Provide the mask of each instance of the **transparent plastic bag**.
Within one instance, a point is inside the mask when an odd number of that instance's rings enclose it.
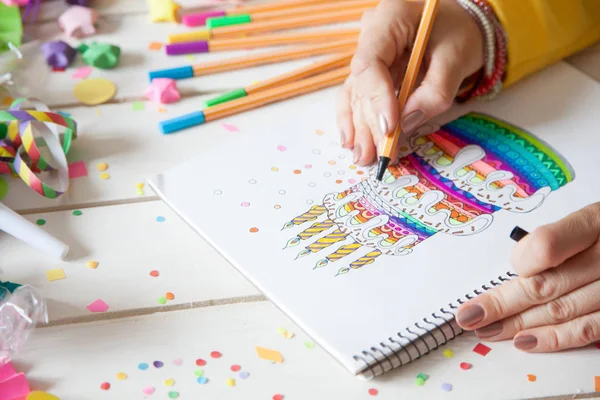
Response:
[[[9,50],[0,54],[0,87],[2,87],[4,92],[14,98],[27,97],[35,97],[45,83],[49,73],[49,69],[40,50],[40,41],[29,41],[18,48],[9,42]]]

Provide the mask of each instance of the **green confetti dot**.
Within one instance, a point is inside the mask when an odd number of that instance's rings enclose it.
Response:
[[[204,370],[200,369],[196,369],[194,373],[196,377],[200,377],[204,375]]]
[[[135,111],[139,111],[144,110],[144,102],[137,101],[139,102],[133,102],[132,105],[132,109]]]
[[[415,383],[418,386],[424,386],[425,382],[425,380],[421,378],[416,378]]]
[[[157,302],[162,305],[166,304],[167,300],[164,296],[162,296],[157,299]]]
[[[170,391],[168,394],[169,398],[171,399],[175,399],[179,397],[179,393],[175,391]]]
[[[426,374],[420,373],[417,376],[417,378],[424,379],[422,380],[427,380],[428,376]]]
[[[315,343],[312,341],[305,341],[304,344],[305,347],[309,349],[311,349],[315,347]]]
[[[1,200],[5,197],[8,192],[8,183],[4,178],[0,177],[0,200]],[[1,127],[3,125],[1,124],[0,124]]]
[[[42,219],[38,219],[36,222],[37,225],[42,226],[46,224],[46,220]]]
[[[83,214],[81,210],[74,210],[72,214],[75,216],[79,216]]]

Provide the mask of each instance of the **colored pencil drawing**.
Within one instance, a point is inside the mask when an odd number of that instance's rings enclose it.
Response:
[[[342,192],[327,194],[320,205],[314,205],[307,211],[284,224],[282,231],[302,225],[307,227],[286,242],[285,251],[303,245],[295,259],[320,254],[313,269],[320,269],[333,264],[344,264],[336,268],[336,277],[373,263],[381,256],[404,256],[410,254],[418,244],[437,233],[449,235],[468,236],[483,232],[493,221],[493,214],[500,210],[518,213],[527,213],[541,206],[546,196],[574,179],[574,173],[566,161],[555,151],[534,136],[516,127],[487,115],[469,113],[443,126],[433,133],[408,139],[412,152],[402,157],[397,165],[389,167],[382,182],[376,182],[373,167],[368,178]]]

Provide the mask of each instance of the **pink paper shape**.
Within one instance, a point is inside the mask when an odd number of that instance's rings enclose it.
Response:
[[[82,79],[86,78],[92,73],[93,69],[92,67],[84,66],[83,67],[79,67],[76,71],[72,76],[73,78],[78,79]]]
[[[179,100],[181,96],[177,88],[175,80],[168,78],[154,78],[145,93],[145,96],[149,99],[157,103],[162,104],[171,103],[175,102]]]
[[[0,382],[6,381],[16,375],[18,375],[16,371],[10,362],[0,366]]]
[[[95,33],[96,31],[94,26],[98,18],[98,14],[94,9],[76,5],[70,7],[59,17],[58,22],[60,26],[67,35],[73,37],[80,37],[89,36]]]
[[[229,132],[239,132],[239,129],[235,126],[231,124],[226,123],[222,123],[221,126]]]
[[[92,303],[87,306],[87,309],[92,312],[96,313],[97,312],[105,312],[107,311],[109,307],[103,300],[99,299]]]
[[[26,378],[24,373],[19,373],[11,378],[0,383],[0,400],[13,400],[22,398],[26,396],[30,393],[30,389]]]
[[[74,162],[70,164],[69,165],[69,178],[72,179],[88,176],[88,172],[84,162],[82,161],[77,161],[79,162]]]

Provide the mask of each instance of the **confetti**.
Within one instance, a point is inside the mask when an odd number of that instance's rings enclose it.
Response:
[[[99,262],[91,260],[87,262],[87,267],[92,269],[96,269],[99,265]]]
[[[230,369],[231,371],[236,372],[240,371],[241,367],[240,365],[235,364],[230,367]]]
[[[363,175],[364,173],[364,171],[360,170],[356,172],[358,175]]]
[[[132,103],[132,110],[135,111],[140,111],[144,110],[145,105],[144,102],[140,101],[137,101]]]
[[[428,378],[427,374],[419,373],[416,378],[415,383],[418,386],[423,386]]]
[[[233,378],[229,378],[226,380],[226,384],[231,387],[234,387],[235,385],[235,380]]]
[[[250,233],[255,233],[259,232],[259,229],[256,227],[251,227],[249,230]]]
[[[57,269],[48,270],[47,269],[46,274],[48,281],[52,281],[61,280],[66,278],[66,276],[63,269],[59,268]]]
[[[144,389],[143,387],[142,392],[147,395],[151,395],[153,394],[155,390],[154,387],[150,386],[145,388]]]
[[[239,132],[239,129],[235,126],[231,124],[226,123],[222,123],[221,126],[226,130],[229,132]]]
[[[485,345],[481,343],[478,343],[473,350],[474,352],[483,356],[486,356],[491,350],[491,348],[490,348]]]
[[[137,183],[136,186],[137,189],[143,189],[145,185],[143,184],[145,183]]]
[[[167,299],[165,297],[161,296],[157,299],[158,304],[164,305],[165,303],[166,305]]]
[[[170,378],[166,380],[165,379],[164,383],[166,386],[171,387],[175,384],[175,383],[174,379]]]
[[[444,391],[448,392],[452,391],[453,387],[451,384],[447,383],[443,383],[441,387]]]
[[[173,364],[177,366],[181,366],[183,362],[183,360],[181,359],[175,359],[174,361],[173,359]]]
[[[273,167],[272,166],[271,171],[276,172],[280,171],[279,170],[279,168],[277,167]]]
[[[157,110],[159,112],[163,113],[167,112],[167,109],[166,109],[162,107],[158,107]]]
[[[249,373],[246,371],[241,371],[238,375],[239,378],[242,379],[247,379],[249,377]]]
[[[157,222],[161,223],[165,221],[165,217],[163,216],[157,216],[156,219]]]
[[[348,180],[349,184],[355,184],[356,182],[356,180],[352,178]]]
[[[205,384],[209,381],[208,380],[206,377],[202,376],[200,377],[198,377],[196,381],[197,381],[197,383],[201,384]]]
[[[600,392],[600,376],[594,376],[594,391],[596,392]]]
[[[8,182],[4,179],[0,177],[0,200],[1,200],[5,197],[8,192]]]
[[[204,375],[204,370],[202,369],[196,369],[194,373],[196,377],[200,377]]]
[[[160,275],[159,271],[155,270],[153,270],[148,274],[152,277],[158,277]]]
[[[154,367],[157,368],[162,368],[164,364],[163,362],[159,361],[154,361],[153,364]]]
[[[344,181],[338,179],[339,180],[334,181],[338,184],[340,184]]]
[[[185,58],[191,61],[195,60],[195,56],[191,55],[185,55]]]
[[[116,377],[119,381],[127,379],[127,374],[123,372],[118,372],[120,373],[117,373]]]
[[[144,371],[148,369],[149,367],[150,366],[146,363],[142,363],[138,364],[138,369]]]
[[[463,363],[460,363],[460,368],[464,370],[468,370],[473,366],[470,364],[465,362],[461,362]]]
[[[335,165],[336,163],[336,161],[335,160],[332,160],[328,161],[328,164],[331,165]]]
[[[66,68],[53,67],[50,69],[54,72],[65,72],[66,70]]]
[[[286,151],[286,146],[282,145],[278,145],[277,148],[277,150],[282,151],[280,152]]]
[[[87,176],[88,172],[84,162],[82,161],[79,161],[68,164],[69,178],[70,179],[74,179]]]
[[[281,207],[281,205],[277,204],[275,206],[274,204],[274,209],[280,209]]]
[[[196,363],[197,366],[202,366],[206,365],[206,361],[202,359],[197,359],[195,363]]]
[[[278,328],[277,330],[279,334],[280,334],[287,339],[291,339],[292,338],[295,336],[293,332],[290,332],[288,331],[284,328]]]
[[[349,168],[353,170],[357,168],[356,165],[350,165]]]
[[[318,129],[317,128],[316,133],[317,135],[322,136],[324,133],[322,130]]]
[[[78,82],[73,89],[73,93],[77,100],[86,105],[97,105],[105,103],[113,98],[117,90],[116,86],[112,81],[102,78],[95,78],[91,79],[85,79]]]
[[[179,393],[175,391],[172,391],[168,392],[168,397],[171,399],[175,399],[179,397]]]
[[[374,388],[370,388],[368,391],[368,394],[372,396],[377,396],[378,394],[378,390]]]
[[[312,165],[310,164],[306,164],[305,167],[307,169],[311,169],[312,167]]]
[[[444,357],[448,358],[452,358],[454,355],[453,351],[449,349],[445,349],[443,353]]]
[[[282,400],[284,399],[284,395],[280,394],[276,394],[272,396],[272,400]]]
[[[42,219],[38,219],[37,221],[36,219],[36,224],[40,226],[42,226],[46,224],[46,220]]]
[[[311,349],[315,348],[315,343],[312,341],[305,341],[304,344],[305,347],[309,349]]]
[[[81,210],[74,210],[72,213],[73,216],[81,216],[83,214]]]
[[[296,169],[296,170],[293,171],[294,174],[301,174],[301,170]]]
[[[90,67],[86,66],[83,66],[78,68],[72,76],[75,79],[84,79],[88,77],[93,71],[94,70]]]
[[[280,352],[275,350],[268,349],[257,346],[255,348],[258,356],[259,358],[267,360],[278,363],[282,363],[284,360]]]
[[[99,299],[90,304],[86,307],[89,311],[94,313],[99,312],[106,312],[109,308],[109,307],[103,300]]]
[[[241,205],[241,207],[249,207],[250,205],[250,203],[248,202],[243,202],[239,205]]]
[[[100,385],[100,389],[105,391],[110,389],[111,386],[110,383],[106,382],[104,382]]]
[[[537,379],[536,375],[531,374],[527,374],[528,381],[533,382],[535,382]]]
[[[110,179],[110,174],[106,173],[102,173],[100,176],[101,179],[106,180]]]
[[[98,171],[106,171],[108,168],[109,167],[107,163],[101,162],[103,163],[98,163],[96,167]]]
[[[168,292],[165,294],[165,298],[168,300],[174,300],[175,297],[173,293],[172,292]]]
[[[214,358],[219,358],[223,355],[220,352],[216,351],[212,351],[210,354],[211,357]]]
[[[159,42],[152,42],[148,45],[148,49],[154,51],[158,51],[162,49],[163,45],[163,43]]]

